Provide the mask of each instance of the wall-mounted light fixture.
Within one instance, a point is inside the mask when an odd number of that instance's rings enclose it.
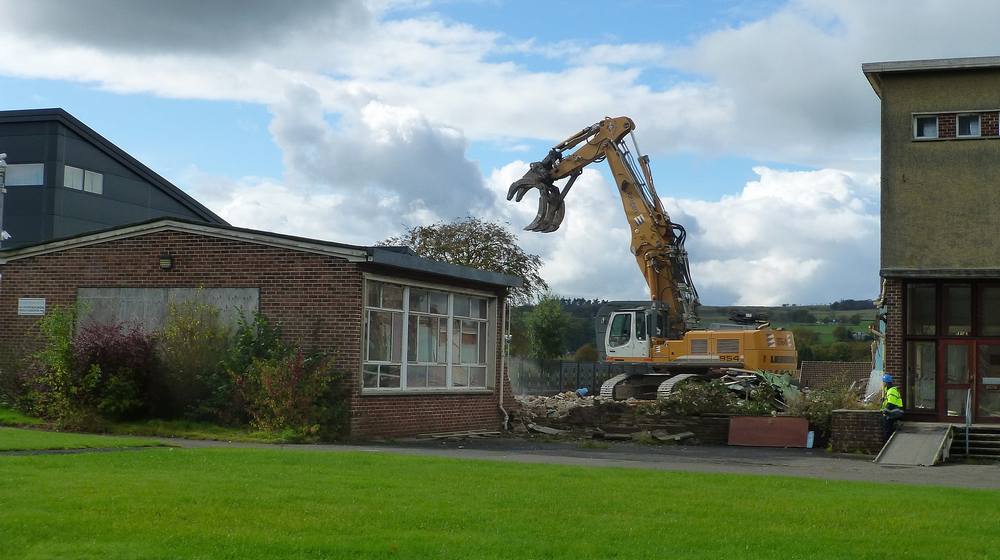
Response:
[[[171,254],[167,253],[162,253],[159,258],[159,266],[161,270],[167,271],[172,269],[174,265],[174,258]]]

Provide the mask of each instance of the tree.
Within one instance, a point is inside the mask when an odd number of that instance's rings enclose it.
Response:
[[[511,304],[518,305],[531,303],[546,293],[548,286],[539,273],[542,263],[540,256],[527,253],[517,244],[517,239],[506,223],[495,222],[473,217],[467,217],[453,222],[413,227],[401,235],[388,238],[376,244],[380,246],[404,246],[410,248],[419,256],[452,264],[472,267],[520,277],[524,286],[510,290]]]
[[[560,301],[553,296],[546,294],[525,319],[530,347],[530,355],[538,360],[552,359],[560,356],[565,352],[564,339],[570,316],[563,311]]]
[[[838,325],[832,329],[832,335],[836,342],[837,341],[845,342],[851,340],[851,333],[846,327]]]
[[[587,343],[577,349],[574,355],[574,361],[579,362],[596,362],[599,357],[598,353],[593,344]]]

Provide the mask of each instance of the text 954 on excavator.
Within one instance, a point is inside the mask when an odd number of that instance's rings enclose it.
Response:
[[[598,344],[605,361],[647,365],[638,372],[616,375],[602,385],[600,395],[607,398],[654,398],[667,395],[678,383],[709,377],[730,368],[761,370],[777,373],[793,373],[798,363],[792,332],[770,328],[768,323],[751,317],[706,329],[698,328],[698,295],[691,278],[687,252],[684,248],[686,232],[682,225],[671,222],[654,187],[648,157],[640,154],[633,134],[634,122],[628,117],[609,117],[582,130],[553,147],[542,161],[532,163],[529,171],[509,188],[507,199],[520,201],[529,190],[538,189],[540,193],[538,213],[525,230],[547,233],[557,231],[564,217],[566,195],[587,165],[606,160],[616,182],[631,235],[631,251],[649,288],[650,302],[611,302],[598,312]],[[554,182],[569,178],[561,190]],[[634,155],[625,140],[631,138]]]

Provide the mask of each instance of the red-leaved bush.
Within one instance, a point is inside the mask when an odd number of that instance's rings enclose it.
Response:
[[[327,412],[323,399],[333,381],[330,358],[324,356],[308,357],[299,349],[287,354],[267,359],[254,359],[245,372],[231,372],[238,396],[243,403],[253,426],[258,429],[271,432],[292,431],[302,435],[314,435],[322,428]]]
[[[156,368],[154,337],[137,325],[113,324],[91,324],[80,329],[73,338],[69,381],[75,393],[77,405],[90,408],[103,417],[114,420],[133,418],[141,415],[146,409],[149,381]]]

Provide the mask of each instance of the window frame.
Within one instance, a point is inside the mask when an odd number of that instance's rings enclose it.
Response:
[[[90,170],[80,167],[64,164],[63,167],[63,176],[62,187],[82,192],[98,195],[103,195],[103,180],[104,174],[100,172]],[[79,172],[79,187],[68,183],[70,171]]]
[[[45,178],[45,162],[31,162],[29,163],[6,163],[4,175],[4,187],[40,187],[44,186]],[[22,183],[12,184],[10,181],[11,171],[25,168],[30,167],[36,169],[40,168],[41,172],[40,177],[41,177],[40,182]]]
[[[362,395],[389,394],[422,394],[491,393],[495,391],[496,381],[497,333],[497,295],[488,292],[368,273],[362,274],[362,304],[361,314],[362,324],[361,343],[362,347],[359,383]],[[380,307],[369,307],[369,288],[370,282],[386,283],[400,286],[403,290],[402,310],[390,310],[402,313],[402,327],[400,363],[388,362],[372,362],[367,359],[369,322],[368,315],[372,309],[384,310]],[[446,367],[446,377],[445,386],[408,386],[408,367],[429,367],[436,364],[409,361],[409,326],[411,317],[416,319],[419,330],[419,317],[436,317],[446,322],[447,330],[446,354],[444,363],[436,363]],[[485,364],[472,364],[460,363],[461,343],[459,339],[459,356],[454,356],[455,337],[462,335],[453,328],[455,321],[474,321],[478,324],[485,323]],[[416,310],[410,313],[411,289],[441,292],[447,294],[447,315]],[[400,382],[398,387],[365,387],[366,366],[399,366]],[[486,304],[485,317],[455,316],[455,295],[485,299]],[[466,382],[471,382],[473,372],[470,368],[484,365],[486,372],[485,386],[454,386],[454,369],[464,367],[468,373]],[[482,331],[477,326],[477,333]]]

